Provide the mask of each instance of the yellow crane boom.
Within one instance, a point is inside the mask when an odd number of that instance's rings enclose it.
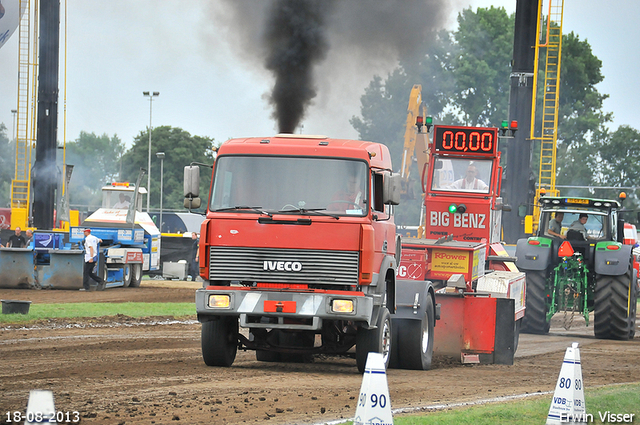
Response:
[[[428,163],[428,154],[427,149],[428,143],[427,134],[420,131],[416,124],[418,117],[426,118],[426,106],[422,103],[421,90],[422,88],[420,84],[415,84],[412,88],[409,99],[405,129],[403,153],[400,171],[402,184],[401,187],[401,195],[413,199],[415,198],[413,191],[413,180],[411,178],[411,166],[413,162],[417,163],[418,170],[421,180],[425,168]]]

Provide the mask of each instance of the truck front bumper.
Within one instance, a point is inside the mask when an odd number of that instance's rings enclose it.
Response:
[[[211,286],[196,291],[196,308],[199,321],[207,321],[213,316],[238,316],[240,320],[240,326],[247,328],[259,328],[317,330],[322,329],[322,320],[340,320],[356,322],[364,322],[371,326],[374,303],[373,298],[365,296],[362,292],[351,293],[349,292],[313,291],[304,292],[296,291],[268,290],[256,290],[252,288]],[[349,304],[350,300],[353,306],[353,311],[336,311],[338,304]],[[219,306],[215,306],[214,299],[226,301]],[[228,305],[225,304],[228,296]]]

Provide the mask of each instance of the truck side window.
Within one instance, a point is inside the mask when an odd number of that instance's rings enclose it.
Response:
[[[374,209],[372,210],[380,212],[385,212],[385,207],[383,201],[383,175],[376,173],[372,173],[373,200],[372,204]]]

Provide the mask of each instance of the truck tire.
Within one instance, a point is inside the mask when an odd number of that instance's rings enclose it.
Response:
[[[132,272],[131,275],[130,287],[134,287],[136,288],[140,286],[142,278],[142,264],[132,264],[131,267]]]
[[[362,327],[358,327],[356,338],[356,361],[358,369],[362,374],[365,370],[368,353],[373,352],[382,353],[383,359],[386,369],[388,366],[391,348],[392,332],[390,314],[386,307],[381,307],[375,329],[366,329]]]
[[[132,279],[132,265],[128,264],[124,264],[123,267],[123,287],[129,287]]]
[[[203,359],[206,365],[228,367],[232,365],[235,359],[237,351],[237,342],[239,326],[237,317],[229,316],[221,316],[216,320],[202,322],[201,339],[201,344]]]
[[[95,267],[95,273],[102,278],[102,282],[97,284],[96,290],[101,291],[105,290],[108,278],[108,269],[106,263],[106,258],[104,252],[99,254],[99,258],[98,263]]]
[[[596,275],[596,287],[594,299],[594,331],[596,338],[603,339],[628,340],[631,333],[630,327],[632,319],[628,307],[630,291],[630,285],[632,285],[632,266],[626,273],[618,276],[600,275]]]
[[[435,315],[432,296],[430,293],[425,300],[426,306],[426,312],[425,317],[420,320],[403,319],[398,321],[397,331],[398,331],[397,339],[398,345],[395,347],[398,358],[398,367],[403,369],[418,370],[429,370],[431,366],[434,343],[434,327]]]
[[[546,317],[548,311],[546,303],[546,287],[547,281],[545,271],[526,271],[526,307],[525,316],[523,317],[520,331],[523,333],[538,334],[548,334],[550,327],[550,322],[547,322]]]

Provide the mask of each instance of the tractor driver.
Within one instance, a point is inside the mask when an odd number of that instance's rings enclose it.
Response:
[[[570,226],[567,232],[567,234],[572,231],[579,232],[582,236],[583,240],[587,240],[588,238],[586,230],[585,225],[588,220],[588,214],[584,213],[581,213],[578,220],[575,220]]]
[[[552,236],[558,237],[562,239],[566,239],[566,235],[561,234],[562,225],[562,221],[564,216],[564,212],[557,211],[555,214],[554,219],[550,220],[548,227],[547,233]]]

